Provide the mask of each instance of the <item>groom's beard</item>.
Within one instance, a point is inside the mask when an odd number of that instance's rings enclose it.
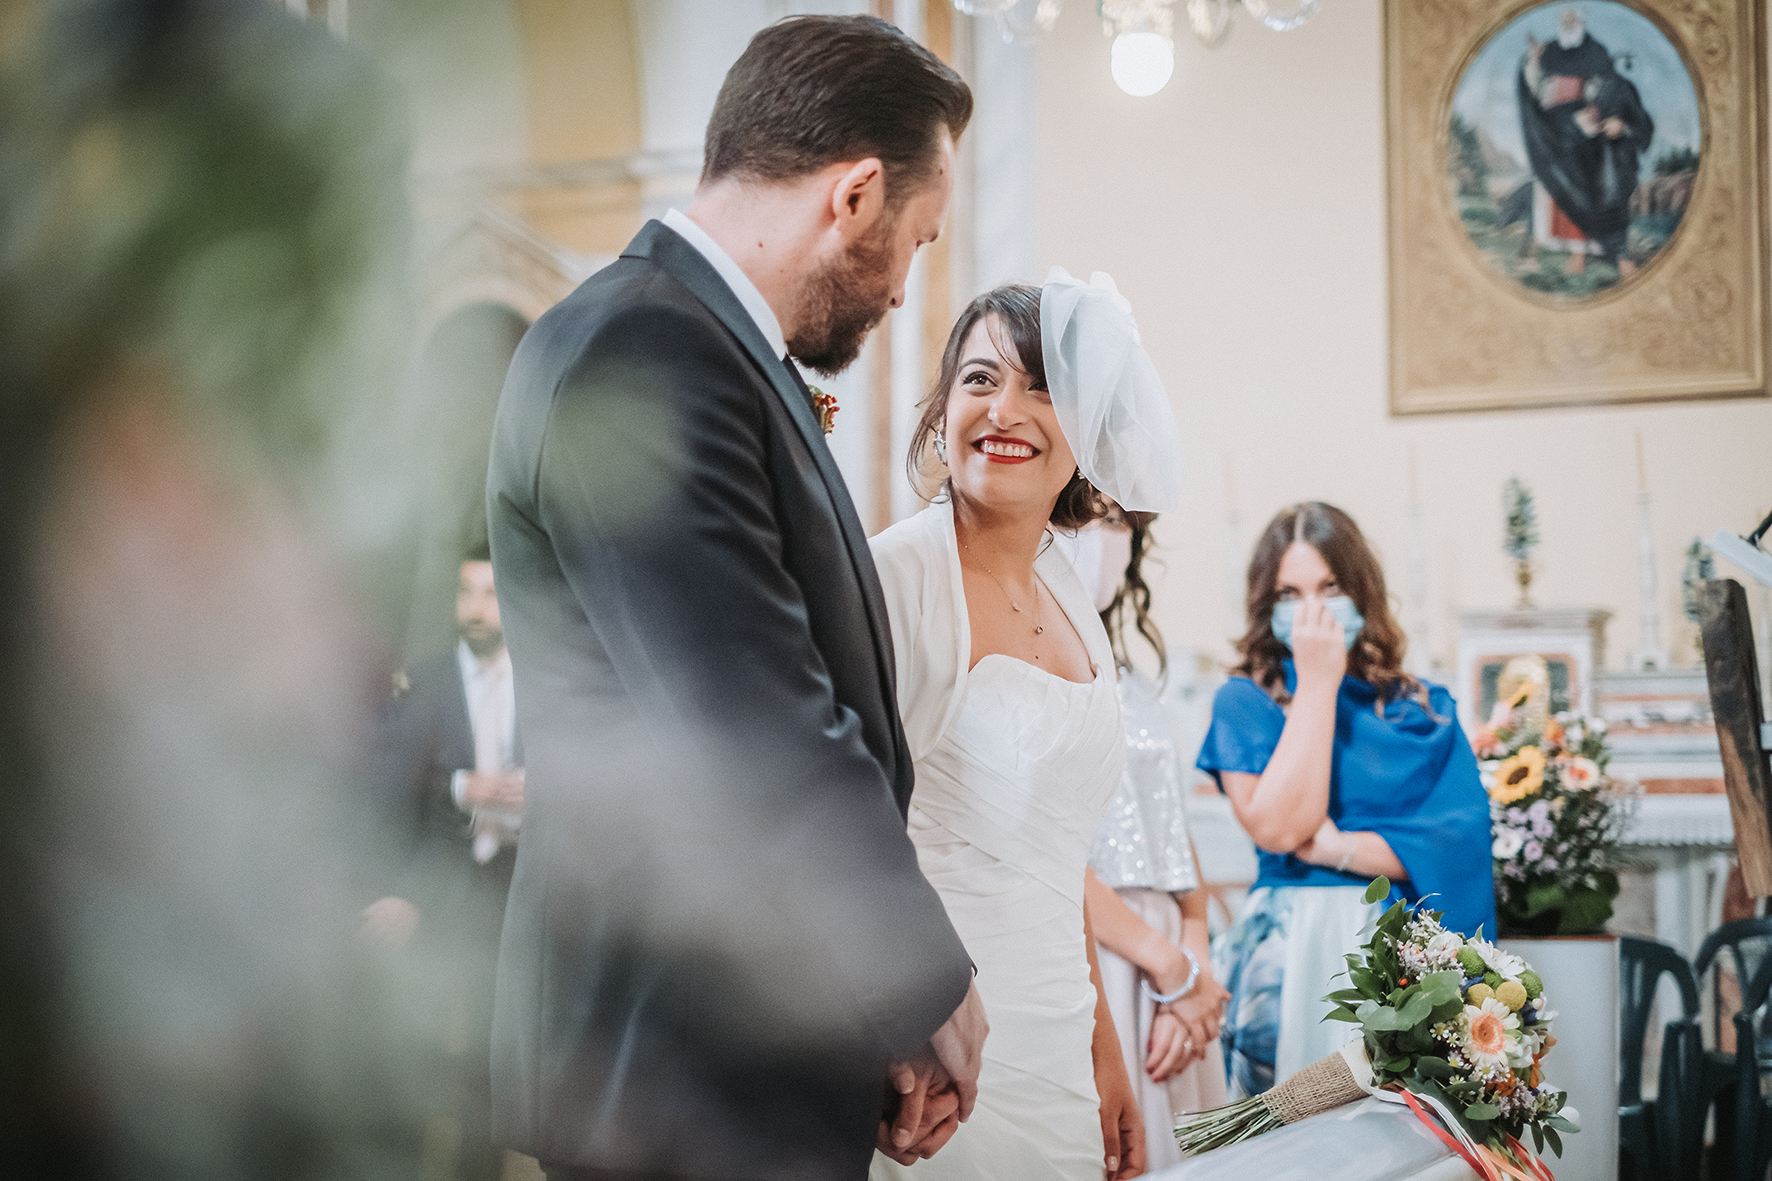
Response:
[[[888,312],[891,295],[888,274],[891,236],[896,223],[895,219],[865,239],[857,242],[845,255],[807,277],[799,301],[798,330],[787,342],[789,353],[804,365],[827,377],[840,373],[857,359],[867,335]]]

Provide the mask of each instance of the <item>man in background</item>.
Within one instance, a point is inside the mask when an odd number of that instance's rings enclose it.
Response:
[[[433,1079],[433,1110],[446,1128],[444,1155],[457,1159],[449,1174],[466,1179],[497,1178],[503,1154],[491,1144],[489,1118],[489,1045],[493,978],[502,918],[523,806],[524,774],[516,729],[513,682],[489,555],[483,542],[461,561],[455,611],[458,641],[454,647],[394,676],[394,693],[376,737],[372,780],[390,831],[400,843],[387,870],[392,892],[365,909],[366,928],[385,943],[407,947],[414,960],[413,985],[424,993],[418,1008],[440,1065]]]

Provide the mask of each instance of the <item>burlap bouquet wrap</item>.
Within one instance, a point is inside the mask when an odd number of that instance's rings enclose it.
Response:
[[[1282,1124],[1290,1124],[1361,1099],[1369,1092],[1357,1082],[1346,1058],[1338,1052],[1311,1063],[1270,1090],[1258,1096],[1260,1103]]]

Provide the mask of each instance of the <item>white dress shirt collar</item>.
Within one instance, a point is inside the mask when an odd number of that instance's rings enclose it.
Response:
[[[701,227],[679,210],[672,208],[662,218],[663,224],[676,232],[706,258],[750,315],[777,358],[785,357],[787,350],[783,333],[775,314],[757,287],[723,248]]]

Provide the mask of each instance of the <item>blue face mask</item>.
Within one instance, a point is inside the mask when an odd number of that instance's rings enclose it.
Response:
[[[1341,624],[1344,629],[1344,640],[1346,648],[1351,650],[1363,628],[1364,620],[1350,598],[1343,594],[1326,599],[1326,605],[1331,613]],[[1295,619],[1304,600],[1295,599],[1277,602],[1274,607],[1272,619],[1272,629],[1276,638],[1290,649]]]

